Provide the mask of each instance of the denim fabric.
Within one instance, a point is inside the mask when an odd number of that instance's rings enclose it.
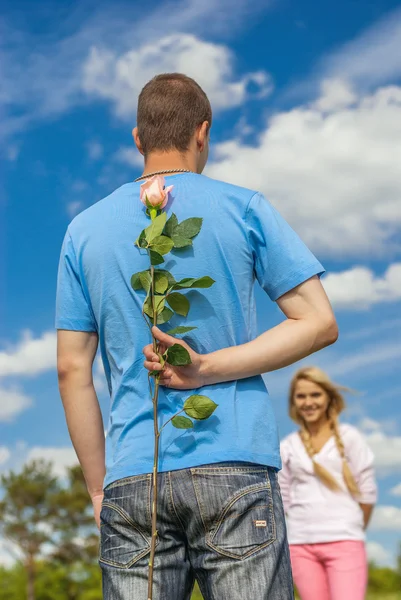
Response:
[[[196,578],[205,600],[292,600],[294,596],[289,553],[282,502],[275,469],[247,463],[221,463],[189,469],[159,473],[158,538],[155,561],[154,600],[189,600]],[[101,513],[100,565],[102,570],[104,600],[146,600],[151,530],[151,475],[139,475],[117,481],[106,487]]]

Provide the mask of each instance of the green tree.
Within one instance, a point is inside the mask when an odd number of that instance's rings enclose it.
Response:
[[[97,560],[98,552],[99,537],[95,523],[91,499],[87,491],[86,483],[80,466],[74,466],[67,470],[67,482],[50,500],[53,505],[53,515],[52,524],[54,531],[55,550],[52,554],[53,559],[64,564],[73,564],[78,561],[90,564]]]
[[[383,596],[390,593],[399,592],[401,583],[401,580],[398,572],[388,567],[379,567],[372,563],[369,565],[368,586],[369,592],[379,593]]]
[[[10,568],[0,567],[0,600],[20,600],[26,597],[26,575],[24,565],[19,562]]]
[[[33,461],[24,466],[20,473],[10,472],[4,475],[0,479],[4,494],[0,504],[0,525],[2,535],[16,545],[21,553],[26,576],[26,594],[27,600],[35,600],[35,563],[39,556],[44,545],[52,541],[52,522],[55,516],[55,507],[51,500],[59,491],[59,482],[53,474],[51,465],[43,461]]]
[[[49,558],[58,570],[58,575],[63,581],[64,598],[70,600],[77,600],[83,598],[84,589],[95,600],[100,593],[100,573],[97,563],[99,538],[93,514],[92,502],[88,493],[85,480],[80,466],[74,466],[67,470],[67,480],[59,492],[51,497],[51,501],[54,506],[54,517],[52,523],[54,533],[53,537],[54,549]]]

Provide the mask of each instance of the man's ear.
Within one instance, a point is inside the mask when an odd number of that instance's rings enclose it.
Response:
[[[139,152],[143,155],[144,155],[138,133],[138,128],[136,127],[134,127],[133,131],[132,129],[132,134],[134,141],[135,144]]]
[[[210,129],[208,121],[204,121],[199,127],[197,137],[197,144],[200,151],[202,152],[205,146],[209,132]]]

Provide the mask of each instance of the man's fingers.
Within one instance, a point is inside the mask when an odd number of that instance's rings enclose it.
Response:
[[[146,360],[144,363],[145,368],[150,371],[162,371],[163,368],[160,362],[154,362]]]
[[[171,336],[161,331],[158,327],[154,326],[152,328],[152,333],[158,342],[162,343],[166,348],[170,348],[173,344],[180,343],[181,345],[185,345],[182,341]]]
[[[158,356],[154,351],[152,345],[148,345],[143,348],[143,353],[145,357],[148,361],[151,361],[160,362],[160,360]]]

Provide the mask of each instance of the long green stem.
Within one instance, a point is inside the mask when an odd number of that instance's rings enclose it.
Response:
[[[159,435],[166,426],[167,425],[177,416],[183,412],[184,412],[184,408],[182,409],[176,413],[162,425],[161,429],[160,427]]]
[[[153,582],[154,564],[157,536],[157,510],[158,488],[158,480],[157,482],[158,470],[159,442],[160,434],[158,430],[158,416],[157,411],[158,403],[159,381],[159,377],[156,375],[153,402],[154,432],[154,455],[153,478],[152,512],[151,517],[152,522],[151,541],[151,549],[149,561],[148,592],[148,600],[152,600],[153,596]]]
[[[160,434],[158,426],[158,409],[159,375],[156,375],[153,399],[154,439],[154,454],[153,477],[152,511],[151,518],[152,523],[151,536],[151,548],[149,562],[148,589],[148,600],[153,600],[153,584],[154,562],[157,537],[157,510],[158,488],[158,469],[159,447],[159,442]],[[152,298],[153,320],[154,325],[157,325],[157,313],[155,309],[154,267],[151,265],[151,290]],[[153,350],[157,353],[157,342],[152,334],[153,342]]]
[[[154,275],[154,266],[151,266],[151,281],[152,291],[151,289],[152,297],[152,306],[153,318],[153,322],[156,327],[157,323],[157,315],[155,301],[155,296]],[[157,352],[157,342],[156,340],[152,335],[153,339],[153,349],[156,354]]]

